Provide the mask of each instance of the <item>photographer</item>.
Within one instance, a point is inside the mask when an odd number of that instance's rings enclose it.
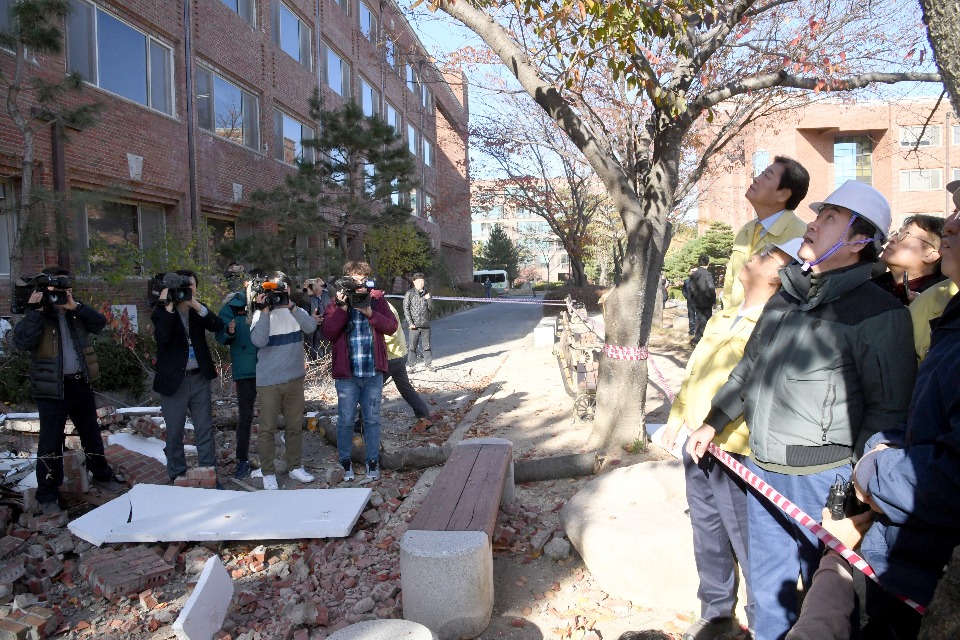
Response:
[[[41,286],[28,297],[26,314],[13,330],[16,347],[31,353],[30,375],[30,391],[39,411],[40,427],[37,456],[37,485],[36,497],[41,513],[51,516],[60,513],[59,488],[63,481],[63,455],[65,423],[68,417],[73,421],[86,457],[86,466],[93,474],[95,485],[106,491],[118,492],[127,487],[117,480],[106,460],[97,417],[94,395],[90,385],[98,376],[99,370],[91,339],[105,327],[106,319],[102,314],[74,299],[67,269],[49,267],[33,280]]]
[[[287,470],[290,478],[303,483],[312,482],[315,478],[302,467],[302,424],[305,402],[304,392],[305,358],[302,338],[316,332],[318,322],[301,308],[297,307],[289,298],[290,283],[286,275],[277,271],[269,279],[253,284],[257,309],[253,315],[250,334],[253,345],[259,348],[256,367],[257,394],[260,398],[261,415],[258,438],[258,447],[264,490],[278,490],[275,467],[277,418],[280,413],[284,415]]]
[[[236,389],[238,404],[238,418],[236,432],[237,442],[235,455],[237,463],[234,477],[239,480],[246,478],[250,471],[248,456],[254,406],[257,394],[256,379],[257,350],[250,339],[250,328],[248,320],[246,293],[241,291],[228,294],[218,315],[224,323],[224,328],[217,332],[216,338],[219,343],[229,346],[231,355],[231,371]],[[245,287],[247,283],[239,283]]]
[[[322,321],[322,313],[331,300],[325,283],[322,278],[305,281],[303,291],[306,297],[306,310],[317,320],[318,326]],[[308,349],[311,360],[316,360],[327,353],[329,346],[324,340],[320,331],[315,331],[304,339]]]
[[[206,340],[205,331],[215,333],[224,328],[223,320],[198,301],[196,290],[196,273],[187,269],[164,275],[162,281],[165,286],[159,293],[159,301],[151,314],[157,345],[157,359],[153,390],[159,394],[162,414],[166,428],[166,444],[167,472],[172,482],[187,471],[184,449],[184,429],[188,409],[193,424],[200,467],[216,467],[215,441],[212,423],[211,395],[210,382],[218,376]],[[179,276],[179,282],[173,287],[174,276]]]
[[[381,290],[367,288],[367,280],[371,274],[370,266],[366,262],[352,261],[344,265],[345,278],[337,281],[338,289],[335,302],[327,306],[321,327],[324,337],[333,344],[333,375],[338,395],[338,413],[337,436],[339,461],[345,472],[344,480],[352,480],[354,476],[351,460],[353,426],[358,402],[363,416],[367,478],[379,479],[380,415],[383,376],[388,373],[388,359],[384,335],[392,335],[397,331],[399,324]]]
[[[409,364],[411,371],[417,369],[418,349],[422,339],[422,354],[425,370],[433,372],[432,361],[430,322],[433,310],[433,302],[430,294],[425,290],[425,277],[423,273],[415,273],[412,278],[414,287],[406,292],[403,303],[404,315],[408,322],[410,331],[409,351],[412,360]]]

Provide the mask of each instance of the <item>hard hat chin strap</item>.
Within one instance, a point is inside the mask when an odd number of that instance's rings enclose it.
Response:
[[[840,235],[840,239],[820,257],[812,261],[808,261],[804,262],[801,269],[804,273],[808,272],[811,268],[823,262],[831,256],[843,246],[854,246],[874,242],[873,238],[849,242],[843,240],[852,226],[853,223],[859,214],[853,212],[847,225]]]

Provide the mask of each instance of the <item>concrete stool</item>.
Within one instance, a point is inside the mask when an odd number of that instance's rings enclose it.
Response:
[[[505,444],[511,446],[511,459],[510,464],[504,484],[503,491],[500,502],[501,506],[513,503],[516,499],[516,494],[514,478],[514,462],[512,458],[513,444],[509,439],[493,437],[483,437],[481,438],[471,438],[462,440],[455,446],[463,446],[493,444]]]
[[[428,628],[418,623],[406,620],[390,619],[380,619],[360,622],[341,629],[330,636],[327,640],[438,640],[437,636]]]
[[[458,640],[465,637],[477,637],[489,624],[493,610],[494,594],[492,546],[487,534],[482,531],[408,531],[400,541],[400,568],[404,618],[421,624],[436,633],[441,640]]]

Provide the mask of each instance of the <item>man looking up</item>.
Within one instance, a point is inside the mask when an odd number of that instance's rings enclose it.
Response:
[[[894,428],[905,419],[916,370],[909,311],[868,280],[891,221],[889,206],[877,189],[850,179],[821,202],[810,204],[817,218],[808,225],[798,254],[806,263],[781,269],[782,290],[767,303],[741,360],[714,397],[704,425],[688,438],[687,452],[698,463],[714,435],[742,413],[750,428],[748,469],[809,514],[818,514],[837,477],[850,478],[851,463],[862,455],[866,440],[876,432]],[[808,587],[821,555],[819,540],[762,497],[751,492],[747,500],[749,572],[755,603],[754,637],[758,640],[781,640],[795,621],[799,610],[796,588],[798,575]]]
[[[411,370],[415,370],[417,366],[418,354],[418,346],[422,348],[422,357],[426,371],[433,371],[432,362],[431,337],[430,323],[433,310],[433,301],[430,294],[425,288],[425,274],[417,272],[413,276],[413,288],[407,291],[404,297],[403,304],[404,315],[407,320],[410,332],[409,351],[413,360],[409,364]]]
[[[781,243],[803,235],[807,225],[793,212],[807,194],[809,183],[809,173],[799,162],[784,156],[776,156],[772,164],[754,178],[745,195],[758,216],[745,224],[736,234],[724,281],[723,301],[725,306],[736,307],[743,302],[743,287],[738,278],[739,273],[749,258],[769,243]]]
[[[906,218],[901,228],[890,236],[890,239],[880,255],[879,260],[887,267],[888,271],[873,279],[873,282],[896,297],[907,306],[921,292],[946,279],[940,270],[940,241],[944,225],[944,219],[934,216],[918,214]],[[904,275],[908,279],[907,288],[904,287]]]

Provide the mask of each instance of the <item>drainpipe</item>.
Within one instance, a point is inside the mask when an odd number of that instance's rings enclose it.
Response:
[[[200,227],[200,217],[197,188],[197,166],[196,161],[194,101],[192,37],[191,31],[192,17],[191,4],[192,0],[184,0],[183,18],[184,22],[185,83],[188,159],[189,195],[191,227],[194,231]]]
[[[54,191],[60,199],[61,204],[66,193],[65,162],[65,149],[62,125],[56,124],[51,128],[52,158],[52,177]],[[70,259],[69,250],[65,249],[62,244],[58,241],[57,254],[57,265],[70,270]],[[59,221],[65,212],[61,211],[58,217]]]

